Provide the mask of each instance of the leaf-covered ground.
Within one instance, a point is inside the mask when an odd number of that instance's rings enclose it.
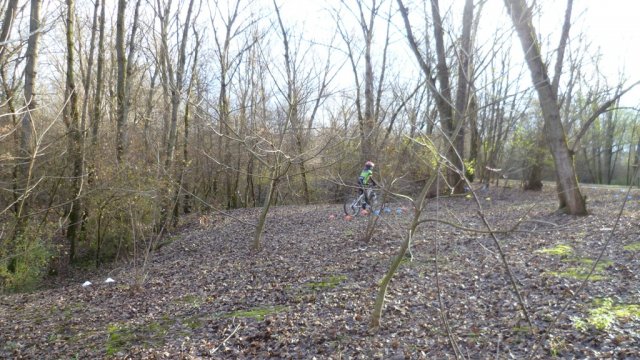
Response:
[[[253,228],[259,209],[233,210],[233,217],[211,214],[185,228],[173,241],[152,255],[142,287],[134,287],[137,271],[132,265],[75,276],[56,287],[27,294],[0,296],[0,358],[213,358],[442,359],[455,357],[452,340],[466,358],[522,358],[538,343],[535,357],[640,359],[640,282],[639,193],[633,191],[617,226],[615,220],[627,193],[617,190],[586,189],[591,216],[573,217],[556,212],[557,201],[553,192],[524,193],[515,189],[496,188],[480,195],[487,220],[495,230],[516,230],[497,234],[534,326],[524,319],[491,235],[468,231],[437,222],[427,222],[419,228],[413,242],[413,258],[403,262],[389,288],[381,326],[374,334],[368,327],[378,284],[396,253],[413,214],[407,203],[392,203],[391,212],[382,212],[374,240],[365,243],[361,238],[369,218],[359,217],[345,222],[339,204],[277,207],[270,212],[262,252],[252,252]],[[474,201],[464,197],[431,200],[423,217],[438,218],[470,228],[485,229]],[[590,280],[582,290],[578,288],[608,239],[612,239]],[[103,283],[110,275],[116,283]],[[81,287],[86,279],[95,285]]]

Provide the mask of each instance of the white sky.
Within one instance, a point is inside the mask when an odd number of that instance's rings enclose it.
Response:
[[[574,5],[572,32],[573,36],[581,32],[585,33],[591,43],[591,52],[599,51],[601,55],[600,69],[607,78],[609,87],[617,84],[622,72],[626,81],[626,87],[640,80],[640,23],[637,18],[640,11],[640,1],[634,0],[575,0]],[[621,104],[627,106],[640,106],[640,86],[622,97]],[[556,1],[563,12],[566,1]],[[550,1],[541,0],[542,5]]]
[[[640,11],[640,2],[636,0],[610,0],[606,1],[596,0],[586,1],[577,1],[582,5],[587,5],[587,10],[584,15],[585,30],[589,36],[603,51],[603,55],[613,68],[617,65],[625,70],[635,72],[635,78],[638,79],[637,72],[640,61],[640,23],[638,19]]]
[[[584,28],[595,45],[601,49],[604,72],[615,81],[619,72],[624,72],[628,79],[628,85],[640,79],[640,23],[637,18],[640,13],[640,1],[634,0],[610,0],[604,1],[596,0],[576,2],[588,4],[588,9],[585,14]],[[633,90],[623,97],[621,103],[630,106],[640,106],[640,85]]]
[[[600,69],[606,77],[609,87],[618,83],[620,73],[624,71],[627,81],[627,85],[640,80],[640,20],[640,0],[575,0],[571,33],[573,37],[584,32],[591,44],[590,51],[593,55],[599,49],[601,54]],[[290,17],[290,23],[305,23],[305,31],[319,35],[324,31],[333,32],[335,27],[334,22],[323,9],[337,7],[339,0],[281,0],[284,15]],[[543,11],[542,17],[535,23],[536,29],[543,38],[548,37],[554,46],[558,43],[559,31],[563,21],[566,0],[537,0]],[[481,26],[494,27],[501,23],[508,23],[503,0],[488,0],[482,15]],[[640,86],[622,98],[623,105],[636,106],[640,105]],[[463,0],[440,0],[441,9],[446,9],[447,3],[461,9]],[[518,41],[514,38],[514,50],[522,52]],[[452,13],[458,19],[461,15],[461,11],[454,9]],[[412,0],[405,0],[405,4],[409,4]],[[549,52],[548,48],[543,48],[543,52]],[[396,9],[395,0],[391,1]],[[346,0],[347,4],[355,1]]]

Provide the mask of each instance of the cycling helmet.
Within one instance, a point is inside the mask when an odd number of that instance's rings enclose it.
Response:
[[[372,161],[368,161],[365,163],[365,167],[373,168],[375,165]]]

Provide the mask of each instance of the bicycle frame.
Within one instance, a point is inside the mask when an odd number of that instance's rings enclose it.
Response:
[[[365,203],[369,206],[368,207],[373,206],[372,201],[376,196],[373,188],[365,188],[367,198],[370,201],[365,202],[365,192],[361,193],[356,197],[344,204],[344,210],[347,215],[358,215],[360,210]]]

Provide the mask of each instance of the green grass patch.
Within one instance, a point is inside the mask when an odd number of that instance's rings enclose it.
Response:
[[[199,308],[202,305],[207,301],[206,297],[194,295],[195,294],[187,294],[175,300],[175,303],[180,303],[189,305],[195,308]]]
[[[575,279],[578,280],[585,280],[593,265],[594,260],[589,258],[572,258],[563,261],[567,262],[576,263],[578,266],[568,268],[560,272],[549,271],[548,274],[555,276]],[[611,260],[601,259],[598,263],[589,279],[591,281],[598,281],[606,279],[605,270],[614,263]]]
[[[640,251],[640,242],[636,242],[624,246],[623,249],[629,251]]]
[[[132,345],[137,344],[142,344],[148,347],[155,347],[163,345],[169,329],[173,322],[166,317],[161,320],[138,325],[128,324],[119,324],[117,323],[108,325],[107,330],[108,336],[106,346],[106,356],[113,356]]]
[[[554,276],[574,279],[579,280],[585,280],[589,272],[583,268],[569,268],[564,271],[560,272],[547,272]],[[603,280],[607,277],[599,274],[593,273],[589,278],[590,281],[598,281]]]
[[[223,317],[230,318],[252,318],[260,321],[264,320],[265,316],[266,316],[283,312],[289,308],[285,306],[272,306],[270,307],[257,307],[252,309],[246,310],[239,310],[225,314]]]
[[[612,327],[617,321],[634,318],[640,318],[640,304],[615,304],[612,299],[609,298],[594,300],[594,307],[589,310],[589,314],[586,318],[576,317],[572,318],[573,324],[575,328],[581,331],[585,331],[591,327],[601,331],[606,331]]]
[[[201,318],[194,316],[187,318],[182,321],[182,324],[192,330],[200,329],[203,325],[203,321]]]
[[[580,264],[583,267],[585,267],[589,269],[591,268],[595,260],[590,258],[570,258],[572,259],[567,259],[563,261],[566,262],[572,262]],[[608,267],[613,265],[613,261],[606,259],[600,259],[596,267],[595,272],[602,272]]]
[[[511,330],[517,333],[531,333],[532,330],[531,327],[527,326],[514,326]]]
[[[541,253],[551,255],[563,256],[567,256],[573,253],[573,249],[571,246],[563,244],[559,244],[555,246],[550,248],[545,248],[537,250],[534,252]]]
[[[313,290],[327,290],[332,289],[347,279],[347,275],[332,275],[321,280],[317,282],[309,282],[304,285]]]

